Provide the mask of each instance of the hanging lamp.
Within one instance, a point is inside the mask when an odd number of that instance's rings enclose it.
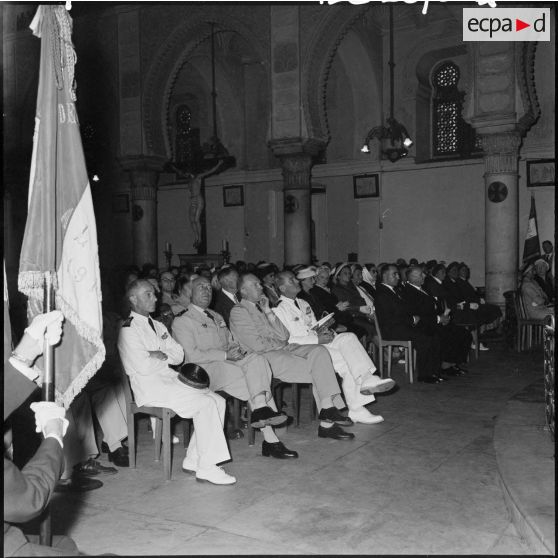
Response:
[[[389,68],[390,66],[390,114],[386,121],[387,125],[380,125],[373,128],[367,134],[361,149],[361,153],[370,153],[370,143],[372,139],[378,139],[381,144],[381,153],[383,158],[395,162],[401,158],[407,156],[408,150],[413,144],[413,143],[405,127],[394,118],[394,40],[393,8],[390,4],[389,11],[390,53]]]

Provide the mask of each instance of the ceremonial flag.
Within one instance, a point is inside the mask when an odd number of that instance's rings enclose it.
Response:
[[[86,169],[75,104],[75,90],[74,71],[76,56],[71,39],[72,20],[63,5],[40,5],[30,26],[34,34],[41,39],[40,72],[29,188],[28,213],[20,259],[18,282],[19,290],[29,297],[28,318],[47,310],[43,308],[44,286],[46,278],[51,278],[54,289],[55,308],[61,310],[65,317],[62,341],[55,349],[55,400],[67,407],[101,365],[105,357],[105,349],[102,339],[102,319],[100,278],[96,226],[90,187]]]
[[[538,232],[536,213],[535,200],[533,196],[531,198],[531,205],[525,240],[522,260],[524,265],[533,262],[538,257],[540,257],[540,244]]]

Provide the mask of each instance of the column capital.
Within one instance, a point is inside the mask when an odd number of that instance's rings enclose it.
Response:
[[[326,146],[326,142],[315,138],[289,137],[291,138],[282,138],[270,140],[268,144],[275,156],[282,158],[286,156],[299,155],[307,155],[311,157],[317,156]]]
[[[165,162],[163,158],[152,156],[137,155],[136,156],[120,158],[119,162],[124,171],[130,174],[132,201],[143,200],[156,200],[157,196],[157,184],[159,175],[162,170]]]
[[[519,148],[522,140],[520,133],[516,131],[514,132],[509,132],[490,134],[482,134],[481,136],[484,153],[485,170],[487,175],[494,174],[510,174],[517,175],[518,169]]]
[[[149,156],[141,154],[137,155],[121,157],[117,160],[124,171],[143,171],[162,172],[166,161],[164,158],[157,156]]]
[[[519,131],[509,131],[509,132],[485,134],[481,134],[481,138],[484,152],[487,154],[514,153],[518,153],[522,139]]]

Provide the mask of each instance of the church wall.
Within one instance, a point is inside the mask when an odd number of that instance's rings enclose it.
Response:
[[[555,34],[554,19],[550,18],[552,22],[551,33],[551,42],[538,42],[535,59],[535,79],[537,95],[542,115],[527,133],[520,152],[521,156],[519,168],[519,217],[520,259],[523,251],[523,240],[525,236],[532,195],[535,199],[540,240],[551,240],[554,245],[555,227],[555,187],[549,186],[531,188],[527,187],[527,160],[548,159],[555,158]]]

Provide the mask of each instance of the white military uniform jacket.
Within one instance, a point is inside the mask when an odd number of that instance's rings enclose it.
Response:
[[[130,379],[131,385],[137,404],[170,407],[169,401],[178,386],[185,387],[177,378],[177,372],[169,367],[170,364],[175,365],[181,364],[184,359],[184,351],[180,344],[173,339],[164,324],[152,319],[155,331],[149,325],[148,318],[132,311],[129,318],[124,321],[119,334],[118,347],[124,368]],[[168,360],[164,361],[149,356],[149,351],[162,351],[168,356]]]
[[[365,350],[354,334],[348,332],[335,335],[333,341],[324,345],[329,351],[335,371],[343,378],[343,392],[350,409],[356,409],[375,400],[374,395],[364,395],[360,393],[360,386],[366,380],[370,380],[370,376],[375,372],[376,368]],[[304,344],[318,344],[318,334],[311,329],[317,322],[310,305],[305,301],[299,298],[291,299],[282,295],[277,306],[273,311],[290,333],[289,343]]]

